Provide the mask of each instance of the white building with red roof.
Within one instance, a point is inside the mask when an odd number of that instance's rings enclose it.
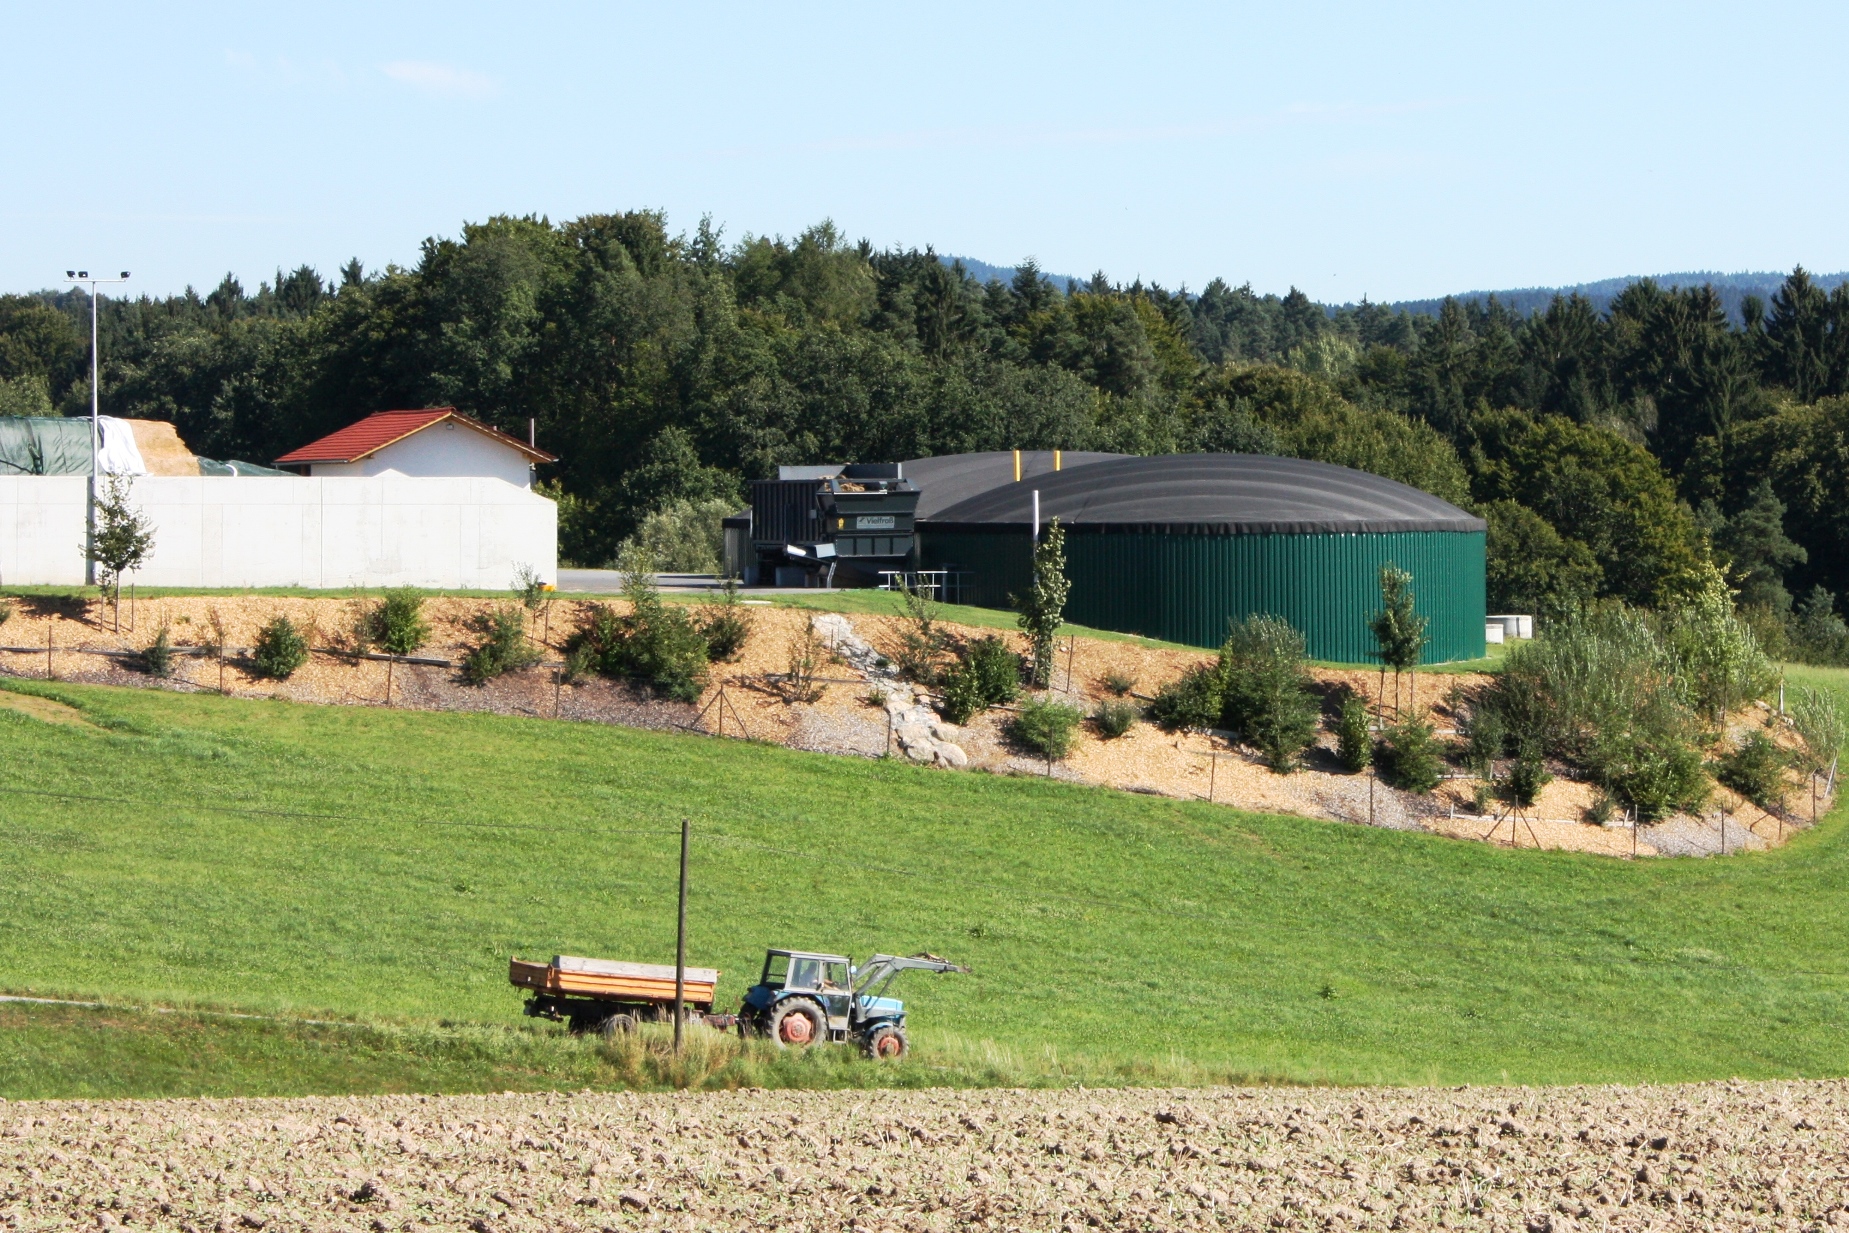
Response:
[[[543,450],[448,407],[381,411],[277,458],[278,467],[298,469],[314,477],[339,476],[471,477],[498,478],[519,487],[531,488],[534,467],[558,460]]]
[[[553,583],[557,566],[557,506],[533,489],[533,468],[555,457],[450,408],[379,412],[284,455],[277,464],[296,473],[255,474],[222,464],[210,471],[171,434],[169,454],[125,474],[129,503],[146,517],[155,537],[149,559],[130,577],[144,585],[179,587],[254,587],[363,588],[406,585],[438,589],[507,589],[526,574]],[[88,451],[79,472],[0,474],[0,578],[10,585],[76,585],[90,579],[83,553],[89,506]]]

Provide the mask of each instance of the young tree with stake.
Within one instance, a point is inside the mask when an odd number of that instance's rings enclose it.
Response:
[[[154,540],[151,521],[130,504],[130,482],[124,475],[110,475],[104,483],[96,504],[97,522],[92,543],[86,547],[86,557],[100,568],[99,584],[113,592],[115,631],[120,632],[120,588],[123,574],[140,567],[152,551]]]
[[[1017,624],[1026,633],[1030,646],[1032,684],[1037,688],[1050,689],[1053,670],[1055,639],[1063,620],[1064,607],[1069,595],[1070,584],[1065,572],[1064,532],[1056,517],[1048,526],[1041,540],[1033,546],[1033,580],[1025,595],[1011,597],[1018,614]]]
[[[1382,693],[1386,668],[1391,667],[1394,673],[1396,715],[1400,714],[1399,691],[1401,673],[1416,670],[1428,639],[1426,635],[1427,619],[1416,613],[1411,574],[1390,562],[1380,570],[1382,607],[1372,620],[1370,627],[1376,639],[1382,666]],[[1413,681],[1413,702],[1416,706],[1416,674]]]

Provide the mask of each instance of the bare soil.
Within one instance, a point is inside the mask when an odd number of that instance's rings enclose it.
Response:
[[[744,1091],[701,1095],[593,1094],[0,1104],[0,1223],[15,1229],[311,1230],[950,1229],[1482,1229],[1515,1230],[1821,1229],[1849,1226],[1849,1084],[1840,1081],[1553,1089],[1274,1089],[859,1092]]]
[[[391,663],[348,655],[366,599],[250,597],[167,597],[123,604],[120,633],[112,606],[103,600],[15,599],[13,617],[0,626],[0,674],[116,684],[199,690],[327,704],[388,705],[421,709],[462,710],[703,731],[830,753],[874,757],[894,751],[876,681],[837,658],[821,667],[814,702],[791,701],[782,679],[812,615],[806,610],[750,607],[754,629],[737,661],[717,665],[698,704],[670,703],[628,683],[592,680],[563,686],[555,667],[568,637],[593,601],[554,598],[530,617],[530,633],[548,662],[475,687],[454,666],[476,637],[468,623],[493,601],[439,596],[424,604],[432,635],[417,656],[449,661],[447,665]],[[1111,741],[1087,728],[1072,756],[1052,766],[1012,745],[1004,733],[1011,714],[1004,707],[978,717],[955,736],[973,771],[1050,777],[1132,791],[1508,844],[1619,856],[1702,855],[1772,847],[1810,823],[1809,787],[1791,773],[1784,808],[1768,814],[1719,789],[1708,812],[1640,828],[1587,822],[1595,792],[1561,773],[1520,817],[1495,804],[1479,816],[1475,780],[1459,775],[1428,796],[1401,792],[1340,769],[1327,734],[1295,774],[1278,775],[1221,733],[1169,733],[1144,723]],[[1134,680],[1133,698],[1145,699],[1209,655],[1128,641],[1069,638],[1056,659],[1054,693],[1089,713],[1108,693],[1107,676]],[[282,614],[306,629],[319,654],[285,681],[265,679],[244,653],[263,624]],[[1482,683],[1482,676],[1427,673],[1398,683],[1399,705],[1445,734],[1457,723],[1447,704],[1452,692]],[[1374,671],[1313,668],[1330,715],[1344,691],[1356,691],[1387,712],[1397,687]],[[135,657],[163,626],[182,649],[226,644],[228,655],[179,656],[171,680],[151,678]],[[897,618],[854,614],[850,622],[877,649],[896,651],[901,627]],[[1734,717],[1736,729],[1766,721],[1762,708]],[[950,625],[952,637],[973,638],[998,632]],[[1790,746],[1792,735],[1774,726],[1775,738]],[[1003,634],[1018,651],[1025,647],[1019,634]],[[128,653],[111,658],[77,651]]]

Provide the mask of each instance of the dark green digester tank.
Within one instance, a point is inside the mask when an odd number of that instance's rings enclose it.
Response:
[[[958,572],[962,602],[1004,608],[1029,582],[1035,490],[1043,527],[1057,516],[1065,528],[1070,594],[1066,616],[1075,623],[1203,647],[1218,646],[1230,620],[1260,612],[1279,615],[1303,632],[1313,659],[1362,664],[1376,661],[1369,621],[1379,609],[1379,571],[1389,562],[1411,573],[1418,611],[1429,619],[1426,663],[1475,659],[1485,651],[1485,523],[1430,494],[1370,474],[1322,463],[1254,455],[1205,454],[1106,459],[1005,484],[945,508],[921,509],[918,527],[921,568]]]

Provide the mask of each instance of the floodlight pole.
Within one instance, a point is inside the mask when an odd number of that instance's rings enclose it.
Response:
[[[95,563],[87,550],[94,545],[100,438],[99,415],[100,411],[98,308],[97,285],[124,283],[129,280],[130,271],[122,271],[119,278],[92,278],[87,271],[67,271],[67,281],[77,285],[88,285],[91,322],[91,374],[92,412],[90,418],[90,442],[91,466],[88,490],[86,540],[86,585],[95,584]]]

